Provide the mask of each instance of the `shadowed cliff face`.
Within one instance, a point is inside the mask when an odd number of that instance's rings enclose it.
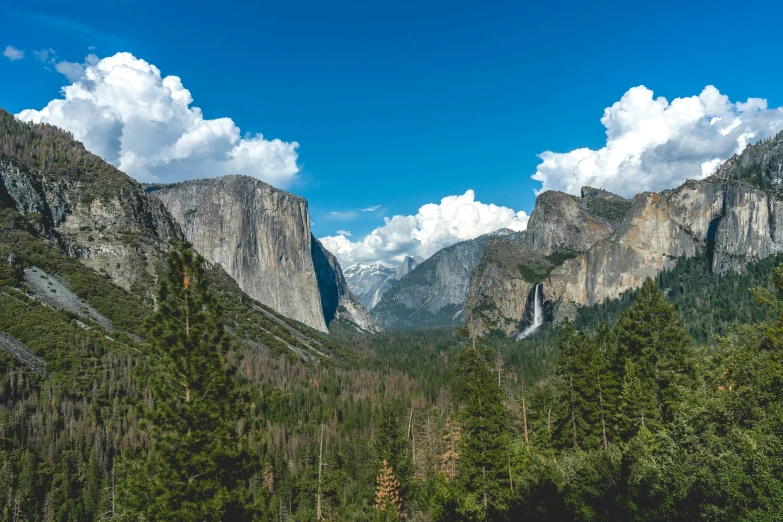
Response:
[[[315,237],[311,235],[314,268],[316,273],[323,311],[326,323],[331,324],[334,319],[341,319],[363,330],[374,332],[380,331],[377,324],[364,307],[354,296],[348,286],[336,257],[326,250],[320,242]]]
[[[499,328],[511,334],[518,330],[529,291],[535,283],[542,282],[545,299],[555,306],[555,321],[572,315],[578,305],[590,305],[620,296],[623,292],[640,286],[647,277],[655,277],[661,270],[673,267],[679,257],[708,256],[713,274],[744,270],[746,263],[783,251],[783,137],[782,133],[772,140],[749,147],[740,155],[730,159],[712,176],[702,181],[689,181],[674,190],[639,194],[630,202],[604,192],[586,188],[581,199],[559,193],[545,193],[539,196],[524,245],[497,245],[488,249],[472,277],[469,304],[481,319],[480,329]],[[534,254],[546,256],[553,264],[547,274],[524,268],[539,266],[543,261]],[[571,254],[552,259],[558,249],[569,250]]]
[[[181,226],[186,239],[210,262],[220,264],[248,295],[282,314],[320,331],[327,331],[327,325],[339,315],[340,307],[351,298],[338,263],[311,234],[309,210],[306,199],[275,188],[256,179],[243,176],[226,176],[221,178],[185,182],[177,185],[148,187],[148,191],[161,201]],[[363,328],[373,330],[359,304],[354,322]]]

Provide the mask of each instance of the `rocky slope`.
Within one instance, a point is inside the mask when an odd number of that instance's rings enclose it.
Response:
[[[226,176],[214,179],[191,181],[174,185],[148,187],[148,192],[162,202],[182,228],[184,235],[207,260],[222,266],[249,296],[287,316],[320,331],[327,331],[327,325],[338,316],[354,323],[364,329],[373,330],[375,326],[364,309],[350,294],[338,263],[311,234],[309,210],[306,199],[278,189],[253,178],[242,176]]]
[[[322,331],[327,331],[323,304],[334,302],[329,320],[343,319],[371,332],[377,328],[369,314],[353,299],[341,275],[331,274],[333,288],[328,288],[329,272],[339,272],[339,266],[311,235],[306,200],[272,188],[258,188],[260,196],[240,184],[222,193],[205,191],[195,213],[190,208],[178,207],[180,221],[190,226],[186,234],[159,198],[148,194],[140,184],[89,152],[68,133],[52,126],[22,123],[0,108],[0,208],[34,217],[35,236],[53,244],[88,267],[109,278],[120,287],[146,299],[150,306],[157,289],[156,276],[173,241],[197,236],[197,248],[209,260],[231,269],[231,275],[239,281],[247,281],[250,289],[259,284],[252,276],[259,276],[267,293],[260,302],[281,313]],[[267,272],[247,274],[250,267],[241,263],[254,255],[265,256]],[[313,258],[319,251],[325,267],[317,275]],[[298,266],[303,270],[288,272],[288,279],[273,268]],[[218,225],[203,217],[205,209],[216,212]],[[268,205],[274,212],[255,212],[253,204]],[[180,187],[197,198],[190,183]],[[236,240],[234,252],[227,240]],[[182,219],[185,213],[194,219]]]
[[[185,240],[182,230],[158,198],[150,197],[138,183],[90,153],[68,133],[51,126],[23,123],[0,109],[0,287],[0,303],[5,321],[0,327],[0,351],[8,353],[38,373],[46,374],[47,357],[82,334],[130,345],[142,341],[144,318],[152,311],[157,287],[155,280],[174,241]],[[223,307],[230,336],[250,349],[268,351],[277,355],[290,354],[315,364],[335,360],[343,349],[318,333],[244,294],[220,265],[212,264],[208,271],[214,293]],[[333,291],[322,294],[335,301],[334,316],[362,324],[368,330],[375,326],[368,314],[353,303],[344,281],[333,277]],[[329,253],[321,252],[327,274],[339,272],[339,267]],[[328,281],[316,276],[310,260],[319,308],[321,296],[318,285],[328,289]],[[308,250],[314,239],[306,234]],[[65,339],[62,343],[51,340],[58,335]],[[323,250],[317,242],[313,249]]]
[[[749,147],[741,154],[730,159],[712,176],[704,180],[687,182],[678,188],[658,193],[643,193],[634,197],[620,220],[622,201],[587,189],[579,205],[595,218],[597,208],[607,228],[569,209],[564,202],[574,197],[547,192],[540,196],[530,222],[531,235],[546,236],[526,240],[525,246],[507,244],[490,248],[473,276],[468,307],[479,319],[481,329],[498,328],[511,334],[523,326],[525,303],[535,283],[543,282],[543,292],[556,321],[573,314],[576,306],[593,304],[616,297],[676,263],[678,258],[706,255],[713,274],[719,275],[729,270],[742,270],[748,262],[783,251],[783,176],[783,137],[783,132],[773,139]],[[536,255],[547,257],[552,263],[550,270],[525,270],[542,262]],[[564,247],[582,250],[556,259],[557,249]],[[603,202],[599,205],[588,203],[597,196]],[[548,204],[552,200],[560,201],[559,205]],[[538,223],[547,215],[547,224]],[[578,231],[577,223],[586,223]]]
[[[487,242],[493,237],[519,238],[522,234],[507,230],[501,230],[496,232],[458,243],[442,250],[423,262],[393,285],[370,312],[381,327],[396,329],[446,326],[460,324],[464,321],[464,305],[468,292],[471,271],[479,262]]]
[[[510,335],[520,331],[532,321],[530,302],[536,281],[543,280],[555,265],[543,255],[535,252],[519,240],[495,238],[489,241],[480,262],[472,271],[468,298],[466,304],[467,316],[466,320],[471,321],[478,332],[482,334],[489,329],[499,329]]]
[[[345,269],[344,274],[347,283],[353,293],[366,309],[370,310],[378,304],[383,296],[392,286],[398,280],[414,269],[418,265],[418,261],[410,256],[406,256],[400,266],[395,269],[390,268],[380,264],[369,264],[359,263]]]
[[[87,151],[66,132],[51,126],[22,123],[0,108],[0,207],[11,208],[21,213],[39,215],[38,227],[41,234],[56,242],[70,254],[91,268],[107,275],[119,286],[150,295],[155,291],[156,267],[169,247],[168,240],[182,238],[180,229],[160,202],[147,196],[138,183]]]

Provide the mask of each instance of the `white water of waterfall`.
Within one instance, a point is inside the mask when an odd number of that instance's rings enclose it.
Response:
[[[528,327],[517,335],[516,339],[520,340],[530,336],[532,334],[542,325],[544,320],[540,293],[541,284],[537,284],[535,287],[533,313],[533,321]]]

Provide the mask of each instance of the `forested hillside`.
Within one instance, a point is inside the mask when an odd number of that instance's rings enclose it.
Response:
[[[776,318],[717,339],[703,329],[709,323],[716,332],[731,332],[732,316],[751,323],[767,315],[748,288],[768,281],[775,258],[752,264],[746,274],[712,278],[702,266],[686,262],[659,277],[674,306],[651,283],[636,295],[581,312],[575,323],[593,332],[600,316],[617,325],[597,327],[597,333],[579,334],[569,325],[562,332],[548,329],[532,340],[517,342],[495,335],[473,346],[468,333],[448,330],[369,337],[347,330],[322,343],[332,356],[319,357],[320,365],[284,346],[262,346],[261,315],[253,315],[245,302],[225,298],[227,280],[216,271],[206,271],[228,343],[221,343],[229,383],[212,404],[230,444],[210,449],[216,459],[231,459],[233,494],[209,504],[211,513],[191,509],[194,517],[149,502],[148,519],[314,520],[320,507],[323,520],[506,520],[523,516],[532,520],[769,520],[780,506],[779,401]],[[130,493],[141,479],[129,471],[146,448],[161,456],[166,449],[155,443],[150,404],[161,398],[154,385],[156,328],[150,307],[31,234],[24,217],[5,210],[1,329],[47,362],[43,376],[2,351],[1,433],[3,520],[61,520],[136,519],[142,503]],[[31,294],[23,274],[32,267],[58,279],[113,324],[111,333],[87,317],[46,306]],[[216,490],[183,488],[176,505]],[[187,461],[165,460],[170,467],[187,466]],[[758,295],[775,309],[775,301],[762,292]],[[257,347],[245,341],[257,330]],[[715,311],[711,323],[704,319],[706,309]]]

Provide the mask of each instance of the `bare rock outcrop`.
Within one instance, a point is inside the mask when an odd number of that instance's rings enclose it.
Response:
[[[250,177],[232,175],[213,179],[190,181],[173,185],[147,187],[148,192],[161,201],[181,226],[185,237],[208,261],[221,265],[248,295],[282,314],[320,331],[327,331],[328,324],[337,317],[340,307],[352,299],[337,262],[311,234],[307,200]],[[354,322],[366,330],[373,330],[371,319],[357,302],[354,311]]]
[[[534,283],[542,283],[543,294],[557,321],[574,314],[577,306],[594,304],[619,297],[623,292],[639,287],[647,277],[654,277],[662,270],[673,267],[679,258],[705,255],[713,274],[743,270],[747,263],[783,251],[783,137],[782,133],[771,139],[748,147],[744,152],[729,159],[715,174],[704,180],[688,181],[676,189],[638,195],[630,202],[596,189],[585,189],[581,198],[559,193],[545,193],[539,196],[524,245],[496,245],[487,248],[485,255],[472,277],[469,304],[481,321],[480,329],[499,328],[511,335],[524,321],[523,308]],[[553,264],[544,277],[542,272],[523,268],[542,264],[531,252],[543,255]]]
[[[544,192],[538,197],[526,231],[525,243],[529,248],[546,256],[561,252],[580,252],[585,251],[598,241],[611,235],[629,208],[630,202],[624,198],[600,189],[583,187],[581,197],[554,191]]]
[[[465,321],[464,310],[469,291],[471,272],[480,261],[485,248],[490,239],[503,237],[518,240],[522,234],[504,228],[495,232],[455,244],[439,251],[421,263],[395,283],[383,296],[378,304],[370,312],[382,328],[401,329],[451,326],[461,324]]]

